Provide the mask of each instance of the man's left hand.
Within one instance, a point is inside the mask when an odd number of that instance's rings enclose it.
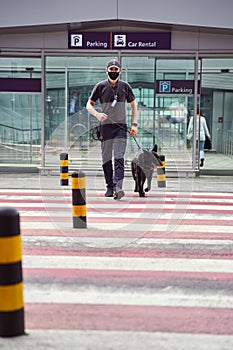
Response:
[[[129,132],[129,134],[133,137],[135,137],[136,136],[138,131],[137,126],[135,126],[131,125]]]

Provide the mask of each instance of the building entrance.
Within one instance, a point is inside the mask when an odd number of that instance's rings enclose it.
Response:
[[[42,77],[44,83],[42,92],[22,91],[5,91],[2,86],[0,93],[0,144],[1,150],[0,157],[1,167],[8,163],[21,166],[21,164],[48,167],[57,166],[60,151],[68,151],[73,159],[77,158],[87,159],[90,152],[97,143],[92,134],[92,130],[98,123],[96,119],[88,114],[85,107],[88,98],[93,87],[97,82],[106,78],[105,67],[108,60],[118,55],[116,51],[114,56],[84,56],[46,56],[43,66],[40,58],[0,58],[1,71],[0,78],[6,78],[14,79],[21,78],[29,80]],[[140,55],[132,56],[123,54],[117,58],[122,61],[123,70],[122,78],[131,84],[138,103],[139,123],[138,141],[144,147],[151,148],[156,143],[159,149],[167,158],[167,167],[178,171],[199,172],[199,166],[193,151],[192,145],[186,141],[187,126],[190,116],[194,115],[197,105],[202,108],[205,117],[211,134],[213,151],[205,154],[213,159],[216,154],[228,157],[228,167],[233,167],[232,157],[233,153],[233,85],[231,77],[233,69],[233,59],[200,58],[195,63],[195,57],[174,57],[163,55],[164,57]],[[135,150],[130,139],[127,154],[127,164],[132,158]],[[128,115],[129,123],[132,116]],[[99,161],[95,155],[94,160]],[[207,160],[206,167],[210,164]]]
[[[122,79],[127,81],[131,84],[138,103],[138,118],[139,132],[137,137],[139,142],[143,147],[152,148],[155,143],[161,152],[166,153],[169,158],[170,167],[177,168],[178,164],[186,171],[192,171],[192,152],[186,141],[187,124],[189,116],[194,107],[194,71],[195,63],[194,59],[172,59],[166,60],[153,57],[125,57],[121,58],[123,70]],[[45,165],[51,165],[52,159],[52,149],[66,150],[77,157],[80,151],[84,150],[88,151],[94,145],[91,131],[99,123],[96,119],[88,114],[85,108],[86,103],[92,89],[96,83],[107,78],[105,70],[106,64],[112,57],[47,57],[46,62],[46,97],[45,134]],[[127,154],[128,160],[132,159],[134,150],[130,145]],[[170,84],[170,88],[164,89],[164,83]],[[129,113],[129,125],[131,119]]]

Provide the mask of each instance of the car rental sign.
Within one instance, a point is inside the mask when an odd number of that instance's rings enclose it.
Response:
[[[81,49],[102,50],[107,49],[148,50],[167,50],[171,49],[171,32],[129,32],[125,33],[107,32],[69,32],[68,49]]]

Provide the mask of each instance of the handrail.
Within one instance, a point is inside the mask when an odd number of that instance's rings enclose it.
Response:
[[[33,130],[31,131],[37,131],[42,129],[39,128],[30,128],[26,129],[20,128],[15,127],[3,124],[0,123],[0,126],[2,126],[10,129],[22,131],[29,131]]]

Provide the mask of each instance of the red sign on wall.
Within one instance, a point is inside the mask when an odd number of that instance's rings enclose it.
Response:
[[[223,123],[223,117],[218,117],[218,121],[219,123]]]

